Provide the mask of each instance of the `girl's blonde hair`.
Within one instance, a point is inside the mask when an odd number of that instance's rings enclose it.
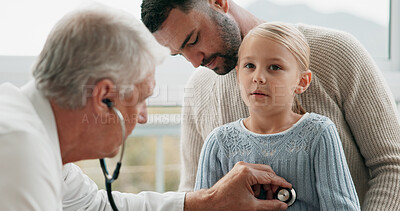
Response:
[[[286,47],[292,54],[296,59],[298,63],[300,71],[305,71],[309,70],[310,60],[310,48],[303,34],[296,28],[293,25],[279,22],[267,22],[259,25],[251,30],[246,36],[258,36],[264,38],[270,39]],[[295,113],[304,114],[306,111],[301,105],[296,96],[294,98],[292,109]]]

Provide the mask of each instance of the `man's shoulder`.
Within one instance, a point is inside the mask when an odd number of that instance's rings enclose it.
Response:
[[[363,48],[360,42],[351,34],[347,32],[335,29],[320,26],[301,24],[296,24],[296,28],[297,27],[301,33],[302,32],[310,46],[311,51],[323,53],[325,52],[330,52],[338,56],[343,55],[348,56],[359,50]]]
[[[1,112],[6,111],[2,109],[8,109],[8,110],[21,108],[22,107],[28,107],[30,104],[28,99],[22,94],[20,89],[12,84],[10,83],[5,83],[0,85],[0,107],[2,108]]]
[[[21,128],[26,128],[29,124],[33,126],[37,124],[37,120],[39,120],[38,115],[29,99],[21,93],[20,89],[8,83],[0,85],[0,134],[4,129]]]
[[[334,39],[345,40],[351,40],[355,39],[354,36],[347,32],[340,30],[321,26],[304,24],[299,23],[295,25],[299,31],[303,33],[307,40],[310,41],[318,40],[324,38]]]
[[[325,75],[325,80],[338,74],[345,74],[343,73],[353,74],[359,72],[359,68],[371,65],[371,62],[369,54],[360,42],[352,35],[346,32],[334,29],[324,27],[301,24],[296,24],[297,28],[303,33],[306,38],[311,50],[310,65],[310,69],[318,74],[334,74],[329,76]]]
[[[0,146],[0,158],[3,162],[0,163],[0,168],[10,176],[5,179],[0,186],[2,186],[4,193],[9,193],[15,196],[14,198],[28,204],[27,198],[32,199],[48,199],[52,201],[50,204],[56,203],[60,195],[61,185],[59,185],[61,170],[55,168],[62,165],[55,155],[57,153],[48,141],[42,141],[48,139],[39,117],[29,100],[22,94],[18,88],[10,84],[4,84],[0,86]]]
[[[7,160],[9,164],[14,165],[15,169],[18,165],[18,171],[23,172],[30,172],[30,169],[46,169],[47,167],[43,166],[43,162],[49,165],[56,159],[46,156],[49,154],[53,154],[52,148],[45,143],[47,142],[40,141],[48,137],[44,133],[45,131],[38,116],[29,100],[22,94],[18,88],[10,84],[2,84],[0,87],[0,145],[2,146],[0,149],[0,159]],[[8,164],[4,164],[2,168],[8,168]],[[29,164],[30,168],[25,169]],[[47,160],[51,158],[51,161]]]
[[[20,89],[10,84],[2,84],[0,87],[0,145],[7,146],[0,148],[0,157],[3,156],[9,159],[12,157],[21,162],[28,162],[28,160],[46,162],[51,162],[47,160],[50,158],[53,160],[54,149],[49,143],[47,134],[39,115],[32,104],[26,96],[22,94]]]
[[[37,113],[32,104],[26,96],[21,93],[20,89],[10,84],[2,84],[0,87],[0,137],[4,137],[0,140],[3,142],[8,141],[20,142],[29,140],[38,135],[45,132],[40,119]],[[18,139],[12,141],[12,138],[4,138],[6,137],[18,137]]]

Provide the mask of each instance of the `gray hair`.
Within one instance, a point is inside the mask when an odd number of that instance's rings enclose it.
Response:
[[[33,73],[36,83],[37,89],[62,108],[77,109],[86,105],[88,93],[88,87],[93,87],[99,80],[110,79],[119,87],[126,85],[132,87],[131,89],[116,89],[122,95],[133,90],[134,84],[141,82],[148,73],[154,70],[155,66],[162,62],[169,53],[168,49],[160,45],[144,25],[131,15],[125,12],[99,5],[92,6],[77,10],[66,15],[56,24],[50,33],[42,50],[33,67]]]

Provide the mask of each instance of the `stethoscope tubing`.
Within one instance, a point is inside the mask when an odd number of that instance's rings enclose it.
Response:
[[[122,114],[115,106],[111,105],[112,110],[114,111],[119,120],[121,126],[122,136],[122,145],[121,149],[120,158],[112,175],[111,176],[107,170],[106,162],[105,162],[104,158],[100,158],[100,163],[105,179],[105,184],[107,192],[107,196],[110,203],[110,205],[114,211],[118,211],[118,208],[117,208],[114,200],[112,195],[112,191],[111,184],[118,178],[121,166],[122,166],[122,160],[124,152],[126,135],[126,131],[125,122],[124,118]]]

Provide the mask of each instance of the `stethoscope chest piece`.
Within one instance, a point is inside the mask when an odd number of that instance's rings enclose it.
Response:
[[[294,189],[293,188],[291,189],[287,188],[279,187],[276,191],[274,195],[274,198],[283,202],[287,203],[288,206],[291,206],[296,200],[296,193]]]

